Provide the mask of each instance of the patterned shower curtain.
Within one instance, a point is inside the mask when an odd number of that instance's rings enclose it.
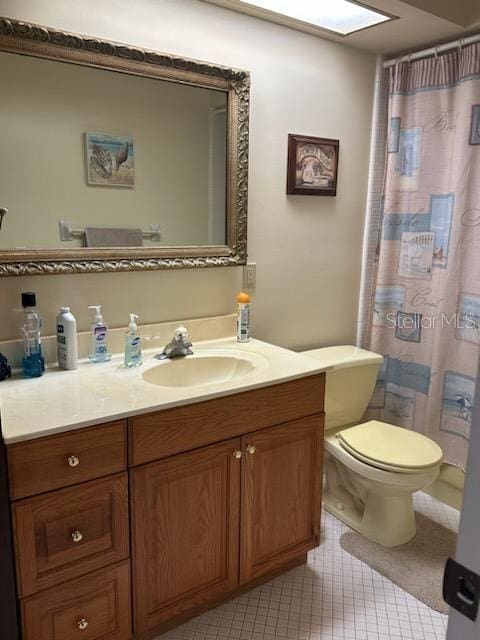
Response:
[[[388,138],[386,146],[381,214],[377,221],[378,240],[370,268],[372,283],[367,302],[369,322],[362,343],[368,348],[384,355],[385,359],[368,415],[425,434],[442,446],[446,462],[465,469],[480,349],[480,45],[476,44],[436,57],[399,63],[388,69]],[[375,229],[370,229],[369,238],[375,237]]]

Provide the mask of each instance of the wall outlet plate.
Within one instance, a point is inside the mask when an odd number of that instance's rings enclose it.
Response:
[[[250,289],[254,289],[256,285],[256,263],[252,262],[246,264],[243,268],[243,288]]]

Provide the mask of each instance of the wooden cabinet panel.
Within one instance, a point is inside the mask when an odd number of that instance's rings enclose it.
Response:
[[[245,436],[242,440],[242,507],[240,580],[242,584],[268,573],[288,562],[294,557],[318,545],[319,541],[321,496],[323,437],[323,413]]]
[[[128,487],[127,473],[118,475],[16,502],[13,506],[13,520],[19,596],[23,597],[128,557],[129,553]]]
[[[115,566],[100,570],[83,577],[27,598],[21,602],[23,623],[23,640],[131,640],[130,571],[127,561]]]
[[[297,380],[133,418],[120,421],[9,446],[7,451],[19,595],[23,622],[23,640],[131,640],[132,634],[130,615],[133,601],[135,638],[149,638],[246,588],[294,565],[319,542],[323,440],[324,373]],[[131,516],[133,599],[130,594],[129,507]],[[127,477],[127,434],[130,469],[130,502]]]
[[[240,439],[234,439],[226,442],[145,466],[131,472],[134,592],[135,632],[141,634],[195,607],[220,598],[238,585],[239,531],[239,501],[241,460],[233,455],[240,447]]]
[[[126,420],[89,428],[81,429],[62,434],[10,445],[7,449],[8,459],[10,493],[11,499],[17,499],[105,476],[125,470],[127,466],[126,451]]]
[[[130,418],[129,447],[130,464],[134,466],[213,443],[301,417],[315,414],[323,411],[325,373],[284,383],[207,401],[136,417]]]

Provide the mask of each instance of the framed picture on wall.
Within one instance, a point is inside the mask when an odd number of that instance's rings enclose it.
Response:
[[[87,181],[89,185],[98,185],[120,187],[134,187],[135,181],[133,140],[129,137],[123,137],[102,133],[85,132],[85,139],[87,166]]]
[[[336,196],[339,147],[339,140],[315,137],[311,137],[293,134],[288,135],[287,189],[287,194],[302,195],[315,195]]]

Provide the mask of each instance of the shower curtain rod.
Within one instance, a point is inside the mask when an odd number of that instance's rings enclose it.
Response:
[[[426,49],[414,52],[413,53],[397,57],[383,62],[383,68],[387,68],[393,66],[398,62],[404,62],[416,60],[426,57],[437,55],[453,49],[478,42],[480,42],[480,33],[463,38]]]

